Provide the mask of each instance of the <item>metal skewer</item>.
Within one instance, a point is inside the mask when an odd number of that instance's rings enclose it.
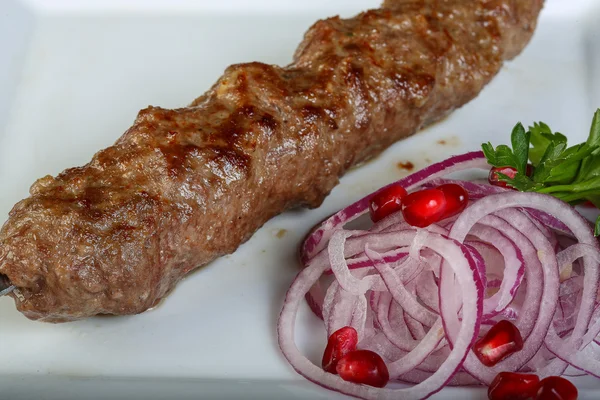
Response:
[[[8,294],[12,292],[16,287],[10,283],[9,279],[4,275],[0,274],[0,297]]]

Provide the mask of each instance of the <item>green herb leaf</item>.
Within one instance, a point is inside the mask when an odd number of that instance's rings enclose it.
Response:
[[[543,193],[568,192],[574,192],[572,193],[581,192],[596,192],[600,193],[600,177],[592,179],[574,184],[561,185],[547,186],[536,191]]]
[[[518,169],[518,162],[510,147],[503,145],[497,146],[495,150],[491,144],[492,143],[483,143],[482,146],[483,151],[488,161],[488,163],[496,167],[504,167],[509,166]]]
[[[600,146],[600,109],[597,109],[595,113],[593,118],[589,136],[586,143],[591,146]]]
[[[592,201],[592,203],[600,205],[598,202],[598,198],[596,195],[597,191],[596,189],[592,189],[588,191],[560,191],[551,193],[553,196],[558,198],[573,205],[577,205],[586,201]]]
[[[516,163],[517,163],[516,168],[519,173],[526,174],[526,169],[528,161],[528,157],[530,144],[530,132],[525,132],[523,125],[519,122],[513,129],[511,136],[511,142],[513,149],[513,153]]]
[[[537,167],[546,151],[547,148],[552,142],[557,143],[567,143],[567,138],[560,133],[553,133],[549,126],[542,122],[539,122],[529,127],[531,147],[529,151],[529,158],[533,165]]]
[[[530,179],[527,175],[521,173],[517,173],[514,178],[508,176],[499,172],[497,174],[499,180],[505,182],[512,187],[520,191],[536,191],[543,188],[543,185],[537,184]]]
[[[568,148],[566,136],[558,132],[553,133],[549,126],[542,122],[534,123],[527,133],[520,122],[514,128],[511,135],[511,148],[505,145],[500,145],[494,148],[491,143],[482,144],[482,148],[489,164],[495,167],[511,167],[517,170],[515,177],[511,178],[504,174],[498,173],[499,180],[520,191],[532,191],[549,194],[573,205],[588,201],[592,202],[600,210],[600,108],[595,112],[592,122],[589,135],[586,142]],[[528,159],[534,167],[532,176],[527,176],[527,163]],[[600,236],[600,217],[596,220],[595,231],[596,236]]]
[[[534,172],[533,179],[536,182],[543,182],[547,180],[551,174],[553,168],[566,147],[566,143],[556,143],[551,141],[546,148],[545,152],[541,158]]]
[[[490,165],[495,166],[496,163],[495,152],[493,145],[489,142],[487,143],[482,143],[481,147],[485,157]]]
[[[588,157],[593,153],[594,149],[586,144],[581,144],[570,148],[557,155],[553,154],[554,158],[547,160],[542,159],[540,165],[536,170],[534,180],[545,184],[560,185],[578,182],[578,177],[582,161]],[[565,145],[563,144],[556,146],[559,147]],[[553,146],[551,145],[549,149]]]
[[[594,154],[582,160],[581,167],[577,176],[576,181],[581,181],[595,177],[600,176],[600,154]]]

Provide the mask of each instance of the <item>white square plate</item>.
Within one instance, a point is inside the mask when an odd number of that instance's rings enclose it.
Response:
[[[521,56],[507,65],[478,98],[437,125],[399,143],[372,162],[349,173],[318,210],[289,212],[269,222],[232,256],[225,257],[192,274],[155,310],[133,317],[95,318],[75,323],[52,325],[29,321],[15,310],[11,298],[0,298],[0,399],[104,399],[293,398],[297,399],[342,397],[304,381],[290,369],[276,346],[275,327],[285,291],[297,271],[296,248],[310,227],[332,212],[406,173],[396,165],[410,160],[418,168],[449,155],[478,148],[482,141],[506,142],[512,126],[519,120],[526,124],[540,119],[579,142],[586,137],[592,113],[600,104],[600,5],[594,0],[548,0],[534,38]],[[0,15],[0,178],[0,215],[6,216],[13,204],[25,196],[34,179],[88,162],[94,152],[113,143],[130,125],[138,110],[149,104],[170,107],[183,106],[207,89],[229,64],[255,60],[286,65],[307,28],[318,19],[337,14],[348,16],[378,6],[379,0],[222,0],[218,1],[166,0],[5,0]],[[317,361],[326,341],[317,319],[304,309],[297,337],[302,347]],[[485,398],[485,389],[445,389],[434,398]],[[600,382],[586,378],[577,382],[583,398],[600,398]]]

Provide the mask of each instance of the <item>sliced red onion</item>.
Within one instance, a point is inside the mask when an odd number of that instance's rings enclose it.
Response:
[[[569,366],[565,371],[563,374],[563,376],[570,377],[579,377],[587,375],[587,373],[577,369]]]
[[[561,362],[554,362],[549,368],[542,371],[542,376],[545,377],[550,373],[559,365],[565,365],[562,363],[567,363],[574,367],[600,379],[600,360],[598,352],[595,352],[592,346],[588,345],[579,350],[575,349],[569,341],[565,345],[565,341],[558,336],[553,328],[550,328],[545,340],[547,348],[553,353],[560,358]],[[564,373],[566,367],[559,372]]]
[[[541,303],[538,317],[531,334],[525,339],[523,349],[504,360],[492,368],[486,368],[473,354],[469,354],[464,365],[465,369],[484,383],[489,384],[499,372],[508,370],[513,371],[523,366],[532,358],[542,345],[545,333],[548,329],[552,319],[558,298],[558,269],[554,250],[546,238],[528,218],[513,216],[509,221],[521,231],[526,230],[529,234],[528,239],[533,243],[537,250],[537,256],[544,266],[544,280],[543,297],[545,301]],[[463,240],[476,223],[487,215],[515,206],[536,206],[544,211],[549,210],[555,211],[552,206],[557,209],[564,207],[565,203],[549,196],[532,193],[508,192],[489,196],[478,201],[464,211],[453,225],[450,235],[453,239]],[[443,267],[440,288],[440,298],[448,297],[443,295],[443,291],[453,291],[452,275]],[[457,321],[453,322],[447,331],[448,337],[452,343],[457,327]],[[451,315],[451,308],[447,308],[447,313],[442,308],[442,316],[446,323],[446,317]]]
[[[342,289],[343,289],[355,295],[364,295],[372,286],[368,279],[358,279],[353,276],[347,264],[344,252],[344,245],[347,238],[354,232],[350,232],[339,230],[332,235],[328,246],[329,259],[331,266],[333,272]]]
[[[405,311],[403,313],[403,319],[405,323],[408,328],[410,333],[414,339],[419,341],[425,337],[426,333],[425,328],[420,322],[413,318]]]
[[[452,157],[439,163],[433,164],[419,171],[391,184],[387,185],[371,195],[361,199],[333,215],[323,222],[319,228],[312,232],[303,244],[302,257],[306,264],[312,257],[326,247],[329,239],[334,230],[368,212],[369,201],[372,196],[392,185],[398,185],[402,186],[409,191],[427,182],[451,173],[471,169],[490,169],[486,159],[481,150]]]
[[[495,194],[516,192],[513,190],[491,185],[465,181],[461,181],[445,179],[434,179],[424,184],[423,187],[435,187],[443,184],[452,183],[459,184],[462,186],[469,192],[470,198],[477,199]],[[540,227],[545,227],[550,228],[565,235],[572,236],[572,233],[568,227],[568,226],[551,214],[542,211],[534,208],[527,211],[536,219]]]
[[[517,319],[517,325],[522,335],[525,337],[529,336],[537,320],[542,296],[543,276],[542,267],[535,248],[527,237],[517,229],[505,220],[494,215],[487,215],[477,223],[493,227],[501,232],[514,243],[518,243],[525,265],[525,281],[526,290],[522,304],[526,305],[517,310],[514,303],[510,310],[504,310],[508,312],[502,316],[507,319]],[[515,210],[505,210],[512,218],[522,218],[522,216],[517,215]]]
[[[335,301],[330,311],[328,320],[326,322],[327,334],[329,335],[343,327],[350,326],[353,318],[354,309],[355,309],[358,296],[352,294],[342,288],[340,288],[336,295]]]
[[[408,352],[414,349],[418,343],[411,334],[405,323],[398,323],[392,327],[390,320],[390,315],[395,307],[391,307],[393,300],[392,296],[386,292],[381,294],[380,295],[379,302],[377,306],[377,319],[381,327],[383,333],[392,344],[400,350]],[[394,318],[394,321],[398,321],[400,318]],[[400,313],[404,312],[400,308]]]
[[[563,372],[566,367],[565,362],[596,377],[600,377],[600,360],[591,353],[593,348],[590,344],[600,331],[600,317],[597,322],[588,328],[584,336],[576,336],[577,328],[577,323],[573,331],[568,339],[561,339],[556,333],[553,327],[548,331],[545,341],[547,348],[554,354],[559,357],[563,362],[556,360],[541,372],[544,377],[557,371]],[[586,257],[591,264],[595,262],[597,270],[600,260],[600,251],[598,247],[580,243],[571,246],[561,252],[558,256],[562,263],[571,263],[578,258]],[[577,322],[580,320],[585,296],[585,289],[587,274],[587,269],[584,278],[584,286],[579,314],[577,318]],[[595,301],[595,296],[591,301]]]
[[[343,327],[348,326],[354,327],[357,331],[364,330],[364,326],[366,319],[366,299],[363,295],[357,296],[349,292],[338,286],[336,290],[334,299],[330,308],[326,313],[327,319],[324,320],[326,325],[328,336],[332,333]],[[351,272],[354,278],[359,279],[363,278],[368,272],[364,270],[356,270]]]
[[[357,332],[358,337],[364,337],[366,321],[368,312],[367,307],[367,301],[365,296],[363,295],[357,297],[355,302],[354,309],[351,322],[349,326],[353,327]]]
[[[324,272],[327,267],[322,265],[311,266],[303,270],[297,277],[288,291],[278,323],[278,334],[280,347],[284,355],[297,372],[319,385],[347,394],[367,399],[390,399],[402,396],[406,399],[419,399],[424,398],[440,390],[459,368],[467,353],[477,336],[483,304],[483,293],[484,289],[473,261],[458,243],[433,234],[426,246],[444,257],[455,271],[463,296],[463,319],[451,353],[437,371],[427,379],[419,384],[405,389],[378,389],[344,381],[338,376],[325,372],[302,355],[294,342],[294,328],[297,311],[305,295]]]
[[[547,195],[519,192],[477,183],[441,179],[445,174],[469,168],[488,168],[480,153],[469,153],[432,166],[397,182],[408,190],[453,182],[461,185],[469,192],[470,204],[461,214],[421,229],[410,227],[399,212],[393,213],[365,230],[348,230],[345,225],[368,212],[369,196],[333,215],[309,236],[302,249],[302,259],[306,267],[298,276],[289,289],[278,325],[279,344],[286,358],[299,373],[322,386],[357,397],[368,398],[424,398],[448,385],[470,385],[490,382],[500,370],[537,373],[540,377],[565,373],[574,376],[587,373],[600,377],[600,312],[599,280],[600,248],[587,222],[569,205]],[[359,347],[377,352],[387,363],[392,379],[416,384],[406,389],[378,389],[346,382],[312,364],[298,351],[293,339],[295,317],[304,295],[315,314],[322,317],[328,334],[344,326],[353,326],[359,334]],[[485,367],[470,351],[475,340],[501,319],[513,320],[524,338],[524,348],[492,367]],[[485,299],[485,288],[491,292]]]
[[[521,252],[512,241],[496,229],[480,224],[476,224],[472,229],[470,233],[483,240],[487,240],[497,248],[504,259],[504,265],[503,278],[498,292],[484,301],[484,318],[488,318],[496,315],[508,306],[513,299],[524,275],[524,262]],[[478,250],[478,245],[474,243],[471,245]],[[490,263],[484,263],[484,265],[490,265]]]
[[[398,377],[409,372],[419,366],[436,348],[445,335],[442,327],[441,318],[437,320],[425,336],[412,351],[398,359],[398,360],[388,365],[388,368],[391,378]]]
[[[420,301],[434,313],[439,314],[439,297],[438,293],[437,286],[433,272],[426,271],[420,274],[418,279],[416,282],[416,293]]]
[[[367,244],[365,247],[365,253],[373,263],[374,267],[379,273],[392,296],[405,311],[410,316],[423,324],[429,326],[433,325],[439,317],[419,303],[406,289],[406,288],[394,271],[383,259],[381,255],[374,251],[369,249]]]

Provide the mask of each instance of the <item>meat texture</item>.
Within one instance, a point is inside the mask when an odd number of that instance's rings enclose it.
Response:
[[[98,314],[133,314],[145,311],[167,294],[184,275],[220,256],[232,252],[270,218],[295,206],[318,207],[347,169],[374,156],[394,142],[439,119],[474,98],[501,68],[502,61],[518,55],[533,33],[543,0],[387,0],[380,9],[367,11],[351,19],[330,18],[313,24],[295,54],[293,63],[284,68],[256,62],[230,66],[213,87],[186,107],[172,110],[152,106],[140,111],[132,127],[112,146],[97,153],[86,166],[66,170],[56,177],[47,176],[32,184],[30,197],[16,204],[0,233],[0,269],[18,289],[12,293],[18,309],[29,318],[53,322],[75,320]]]

